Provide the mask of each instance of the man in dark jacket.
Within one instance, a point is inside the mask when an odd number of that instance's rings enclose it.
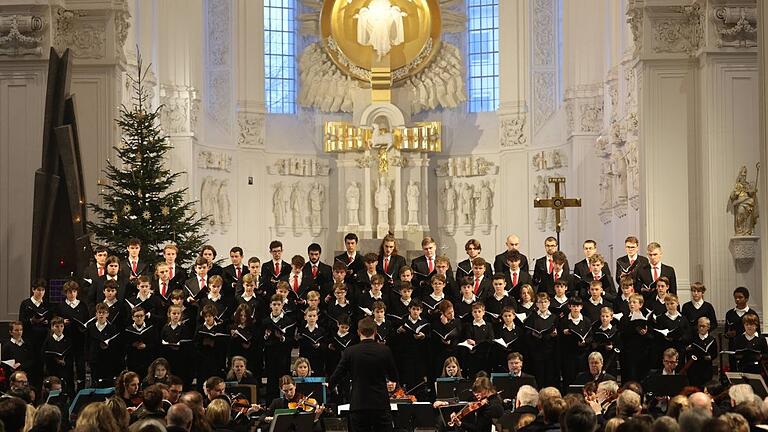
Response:
[[[399,382],[398,375],[393,356],[388,346],[375,342],[376,324],[370,316],[359,321],[357,330],[361,343],[349,347],[344,351],[336,369],[328,381],[328,386],[332,389],[345,375],[350,377],[352,384],[350,411],[350,432],[370,431],[381,432],[392,430],[392,422],[389,398],[386,386],[387,381]]]

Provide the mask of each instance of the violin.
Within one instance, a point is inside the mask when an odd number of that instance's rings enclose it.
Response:
[[[459,425],[462,419],[472,413],[477,411],[484,406],[488,404],[488,401],[490,397],[501,394],[503,392],[498,390],[498,392],[490,394],[475,402],[471,402],[466,405],[458,412],[451,414],[451,418],[449,422],[448,421],[448,426],[455,427]]]
[[[231,406],[231,411],[233,418],[243,415],[248,416],[252,412],[257,412],[263,410],[263,406],[256,404],[252,404],[242,393],[238,393],[230,396]]]
[[[416,396],[408,394],[402,387],[397,387],[394,391],[390,393],[390,399],[405,399],[409,400],[413,403],[417,402],[417,400]]]
[[[316,399],[312,398],[311,399],[312,393],[305,396],[301,394],[297,393],[294,399],[297,401],[288,401],[288,409],[295,409],[299,411],[310,412],[314,411],[320,407]]]

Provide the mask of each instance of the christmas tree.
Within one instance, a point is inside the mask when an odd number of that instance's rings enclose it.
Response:
[[[201,230],[207,219],[198,217],[195,209],[196,201],[185,200],[186,188],[174,189],[174,182],[183,172],[172,173],[165,167],[164,158],[171,147],[167,138],[157,124],[162,106],[152,110],[144,84],[144,80],[149,68],[144,69],[139,55],[136,77],[129,77],[132,87],[131,107],[121,106],[120,117],[116,120],[122,131],[121,145],[113,147],[121,163],[115,165],[109,159],[104,173],[108,181],[99,193],[104,205],[94,204],[88,205],[98,217],[100,223],[89,223],[89,227],[98,241],[114,251],[125,251],[128,239],[137,238],[142,241],[141,258],[153,262],[158,260],[166,243],[174,243],[178,248],[177,263],[186,263],[195,258],[207,238]]]

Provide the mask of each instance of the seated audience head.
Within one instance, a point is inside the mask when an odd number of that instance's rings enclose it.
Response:
[[[231,417],[231,405],[225,400],[220,398],[212,401],[206,409],[206,417],[212,426],[216,429],[220,429],[225,427],[230,423]]]
[[[211,401],[224,394],[226,387],[224,380],[222,378],[215,376],[209,378],[205,381],[204,390],[206,396],[209,401]]]
[[[5,432],[21,432],[25,425],[26,404],[22,399],[15,397],[4,397],[0,399],[0,420],[5,427]]]
[[[539,392],[533,387],[529,385],[524,385],[519,388],[515,398],[516,407],[524,406],[528,406],[537,407],[539,403]]]
[[[735,384],[728,389],[728,394],[731,402],[731,406],[735,406],[741,403],[748,402],[752,402],[755,394],[752,388],[749,384]]]
[[[597,426],[597,420],[593,410],[589,406],[582,404],[575,404],[566,410],[564,417],[564,423],[561,427],[569,432],[594,432]]]
[[[679,431],[682,432],[697,432],[701,431],[702,427],[712,416],[710,412],[699,408],[691,408],[681,413],[678,419]]]
[[[171,406],[166,415],[166,422],[167,426],[174,426],[182,428],[188,431],[191,429],[193,420],[193,412],[189,407],[182,403],[178,403]]]
[[[626,418],[632,417],[640,413],[642,409],[641,399],[639,394],[631,390],[625,390],[619,394],[616,407],[618,416]]]
[[[111,411],[104,402],[92,402],[84,407],[78,416],[76,424],[76,430],[91,431],[95,431],[116,432],[121,430],[114,417]]]
[[[745,418],[741,414],[735,413],[723,413],[717,420],[723,423],[715,426],[722,426],[726,429],[710,429],[705,432],[749,432],[750,428],[749,424]],[[707,426],[711,427],[716,425],[707,424],[701,429],[704,432]],[[716,419],[711,419],[711,421]]]
[[[693,408],[700,408],[708,411],[712,414],[713,406],[713,402],[712,398],[709,394],[702,392],[695,392],[688,397],[689,405]]]
[[[113,395],[113,396],[104,401],[105,404],[109,410],[113,415],[117,424],[120,428],[120,430],[126,430],[130,423],[130,414],[127,409],[127,405],[123,399],[117,395]]]
[[[567,405],[565,401],[562,397],[553,397],[542,400],[542,412],[545,422],[549,425],[553,424],[558,423],[561,416],[567,409]]]
[[[677,419],[682,412],[690,408],[690,406],[688,398],[682,395],[677,395],[670,398],[668,404],[666,415],[673,418]]]

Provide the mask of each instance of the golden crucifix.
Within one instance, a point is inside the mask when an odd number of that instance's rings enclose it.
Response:
[[[547,182],[555,184],[555,192],[550,198],[546,199],[536,198],[534,201],[534,208],[552,208],[555,212],[555,225],[558,247],[559,248],[560,243],[561,221],[561,216],[560,211],[568,207],[581,207],[581,199],[577,198],[568,198],[561,196],[560,185],[565,183],[566,179],[563,177],[550,177]]]

